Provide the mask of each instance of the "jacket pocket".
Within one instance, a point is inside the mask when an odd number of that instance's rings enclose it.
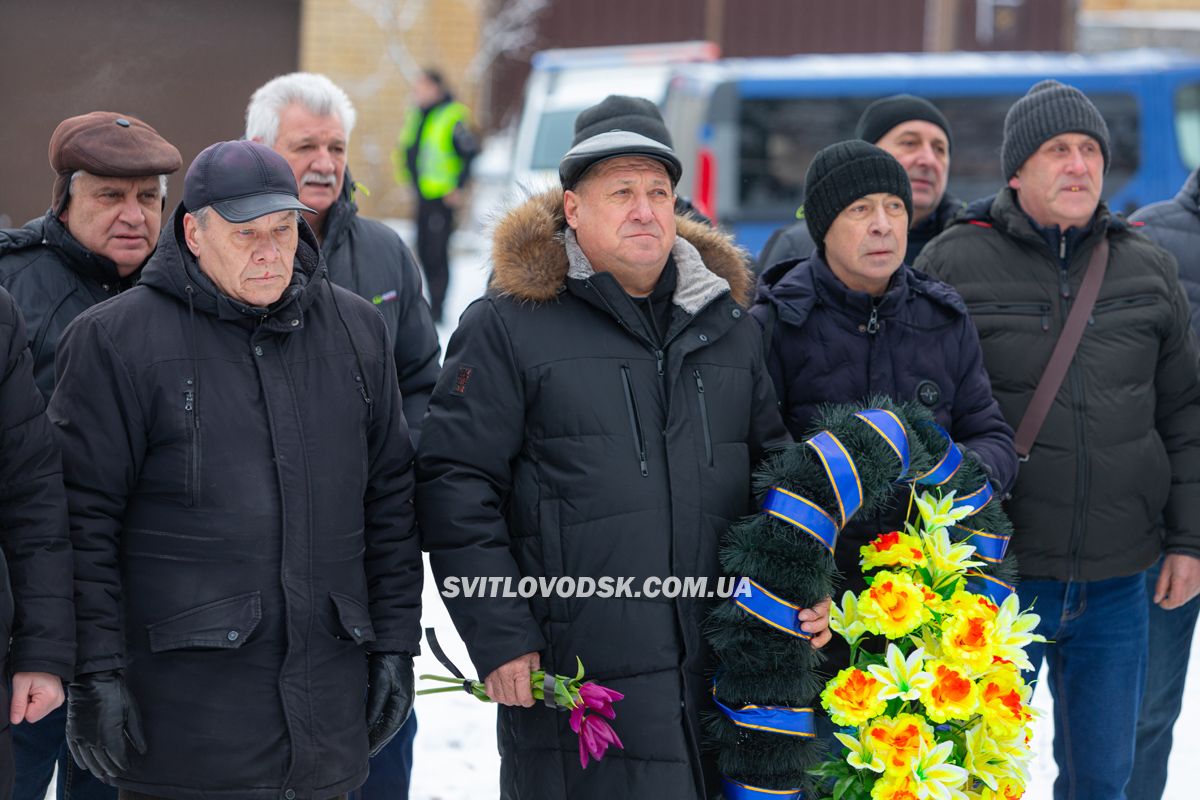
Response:
[[[1035,317],[1039,318],[1041,329],[1049,332],[1050,323],[1051,307],[1050,303],[1017,303],[989,302],[987,303],[968,303],[968,310],[971,317],[988,316],[1015,317]]]
[[[185,478],[185,490],[188,500],[187,507],[195,507],[199,502],[200,483],[199,478],[200,454],[200,432],[198,415],[196,409],[196,398],[193,386],[189,384],[183,392],[183,401],[186,427],[188,432],[188,451],[186,455]]]
[[[1157,305],[1161,300],[1156,294],[1148,293],[1114,298],[1096,303],[1093,308],[1092,317],[1089,322],[1095,324],[1095,316],[1110,312]]]
[[[626,402],[627,411],[634,443],[635,456],[638,460],[641,474],[644,478],[648,476],[648,471],[646,457],[646,445],[630,374],[630,370],[628,364],[622,364],[621,369],[622,379]]]
[[[706,462],[708,466],[713,466],[713,453],[711,433],[703,380],[700,372],[697,368],[693,373],[697,391],[705,450]]]
[[[362,603],[348,595],[336,592],[330,592],[330,597],[334,605],[342,631],[359,646],[376,640],[376,636],[367,607]]]
[[[204,604],[146,626],[152,653],[183,649],[239,649],[259,625],[262,615],[260,591],[248,593]]]

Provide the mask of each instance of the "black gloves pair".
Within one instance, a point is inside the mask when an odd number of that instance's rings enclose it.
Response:
[[[129,745],[144,756],[147,748],[139,714],[120,671],[115,670],[82,675],[68,687],[66,738],[69,749],[76,762],[103,781],[110,782],[129,769],[130,760]],[[373,653],[368,656],[368,690],[366,712],[369,752],[373,757],[392,739],[409,716],[414,698],[414,674],[412,657],[408,654]]]

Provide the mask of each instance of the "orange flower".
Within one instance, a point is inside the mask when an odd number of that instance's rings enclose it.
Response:
[[[873,720],[866,730],[867,737],[873,742],[874,751],[882,757],[888,774],[907,773],[911,766],[920,755],[923,744],[926,749],[931,749],[934,744],[933,730],[923,718],[912,714],[900,714],[894,717],[883,717]]]
[[[886,707],[886,701],[879,698],[883,684],[868,673],[855,668],[843,669],[833,680],[828,683],[821,696],[824,706],[829,710],[831,719],[838,725],[851,726],[860,725],[883,711]]]
[[[942,661],[931,661],[926,664],[926,671],[933,675],[934,681],[928,688],[923,690],[921,698],[930,719],[939,724],[950,719],[967,720],[972,716],[978,704],[978,693],[975,685],[967,674],[960,668]]]

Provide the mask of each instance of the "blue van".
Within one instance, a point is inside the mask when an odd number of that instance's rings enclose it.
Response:
[[[1166,51],[1136,50],[1092,55],[1024,53],[940,53],[800,56],[787,58],[734,59],[676,67],[664,103],[664,114],[685,168],[679,191],[735,235],[739,243],[756,255],[774,229],[793,220],[803,197],[803,177],[813,155],[827,144],[851,137],[861,110],[878,97],[905,92],[927,97],[938,105],[950,122],[953,136],[949,192],[968,202],[994,193],[1003,185],[999,156],[1004,117],[1010,105],[1038,81],[1050,77],[1078,87],[1094,101],[1110,126],[1111,164],[1103,195],[1114,210],[1127,213],[1147,203],[1172,196],[1200,161],[1200,57]]]

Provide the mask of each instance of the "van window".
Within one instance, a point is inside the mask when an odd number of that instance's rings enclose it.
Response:
[[[1181,160],[1189,172],[1200,166],[1200,83],[1191,83],[1184,86],[1177,92],[1175,106],[1176,111],[1175,122]]]
[[[825,145],[851,137],[860,114],[875,98],[744,99],[741,104],[741,170],[740,205],[744,218],[791,218],[802,199],[804,174],[813,156]],[[994,194],[1003,184],[1000,166],[1000,148],[1005,114],[1020,95],[1003,95],[931,98],[946,116],[953,131],[949,192],[967,202]],[[1119,190],[1138,169],[1140,140],[1138,106],[1135,96],[1121,93],[1088,94],[1106,120],[1110,133],[1110,169],[1104,183],[1105,198]],[[1193,95],[1191,123],[1200,133],[1200,87],[1192,87],[1197,93]],[[1200,160],[1200,135],[1192,139],[1195,156]]]

